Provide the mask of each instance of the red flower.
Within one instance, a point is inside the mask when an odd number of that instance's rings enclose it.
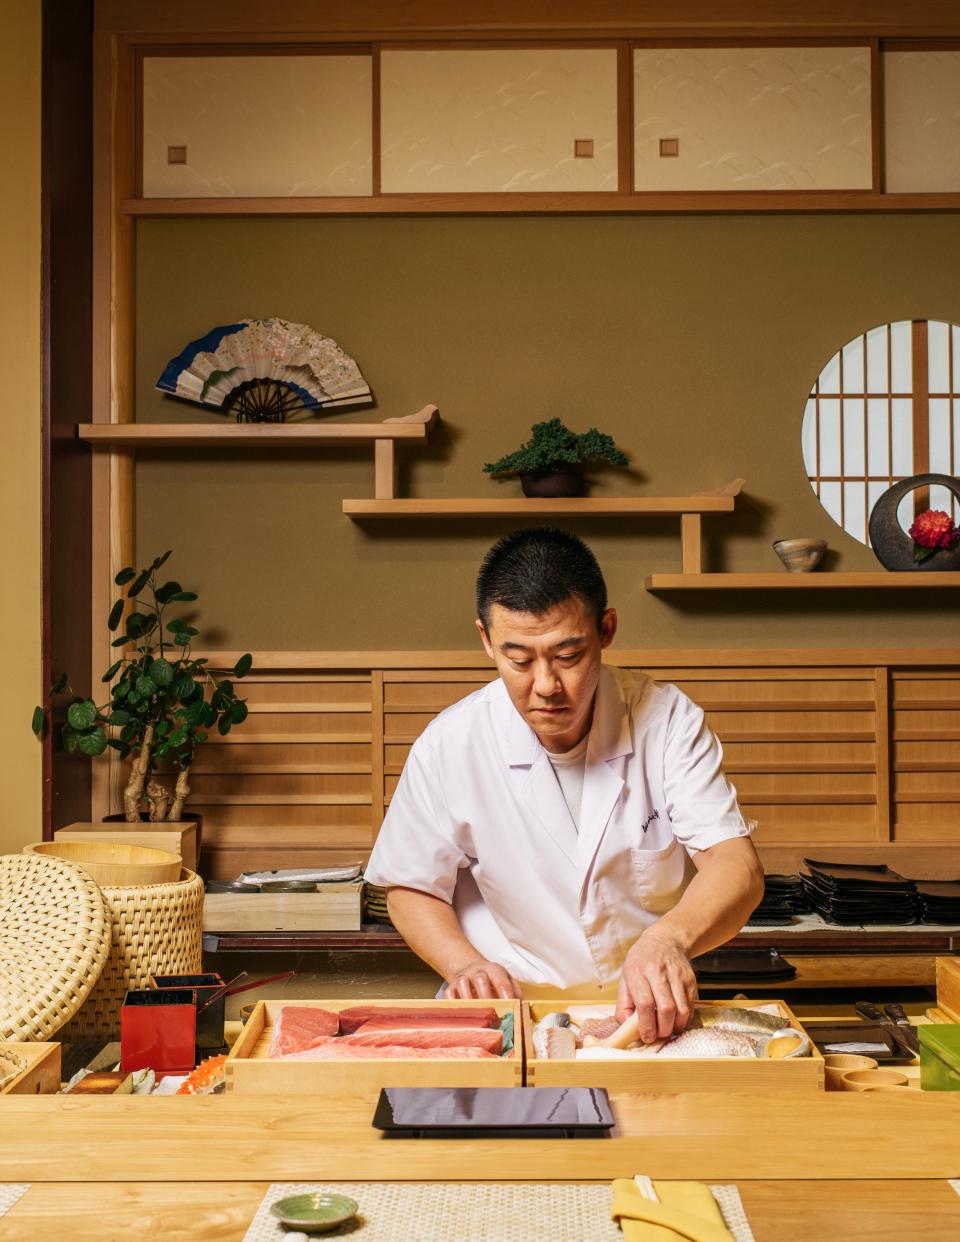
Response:
[[[941,548],[952,548],[960,538],[960,534],[953,520],[946,512],[927,510],[917,516],[909,530],[910,537],[922,548],[934,550]]]

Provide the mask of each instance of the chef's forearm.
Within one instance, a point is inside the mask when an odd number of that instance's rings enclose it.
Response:
[[[693,958],[724,943],[739,932],[763,895],[763,873],[761,864],[752,843],[746,837],[720,843],[696,857],[697,873],[674,908],[663,916],[644,933],[644,937],[667,937],[689,957]]]
[[[387,890],[388,910],[391,920],[413,951],[436,970],[445,980],[450,981],[470,963],[483,957],[464,935],[452,906],[446,901],[414,889],[392,887]]]

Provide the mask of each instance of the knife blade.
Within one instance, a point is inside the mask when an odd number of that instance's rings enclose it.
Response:
[[[889,1003],[884,1005],[884,1011],[901,1030],[902,1034],[908,1041],[916,1056],[919,1052],[919,1040],[917,1030],[910,1022],[902,1006],[898,1003]]]

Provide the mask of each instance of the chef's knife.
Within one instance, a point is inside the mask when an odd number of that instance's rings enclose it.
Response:
[[[855,1011],[869,1021],[880,1024],[890,1031],[891,1036],[900,1048],[907,1054],[913,1057],[917,1057],[919,1050],[919,1042],[917,1032],[909,1023],[901,1007],[900,1012],[903,1016],[903,1022],[895,1021],[877,1006],[868,1001],[859,1001],[854,1004]]]
[[[910,1022],[902,1006],[897,1003],[889,1003],[884,1005],[884,1011],[901,1030],[916,1055],[919,1053],[919,1040],[917,1030]]]

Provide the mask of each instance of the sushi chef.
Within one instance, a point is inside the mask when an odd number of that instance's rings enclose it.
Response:
[[[537,528],[514,532],[491,547],[477,580],[477,629],[500,677],[438,714],[412,746],[366,871],[367,881],[386,887],[390,917],[412,949],[443,976],[448,999],[554,995],[615,997],[621,1019],[636,1010],[646,1042],[684,1029],[698,994],[691,959],[738,933],[763,893],[763,872],[733,789],[721,770],[722,749],[697,706],[675,687],[602,664],[602,654],[615,637],[617,622],[596,557],[582,541],[561,529]]]

